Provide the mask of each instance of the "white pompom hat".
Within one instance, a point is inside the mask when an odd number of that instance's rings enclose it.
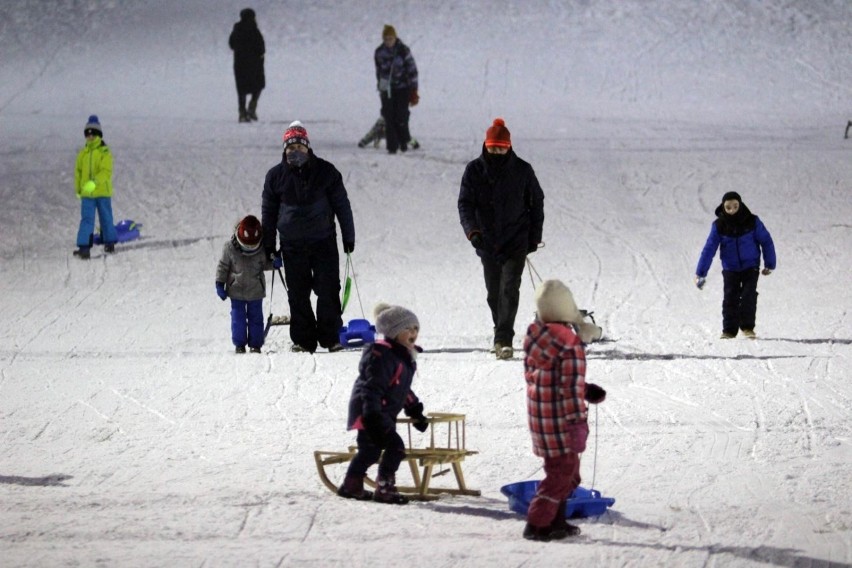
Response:
[[[536,290],[535,297],[538,319],[543,322],[558,322],[579,323],[583,320],[571,292],[565,284],[559,280],[545,280]]]

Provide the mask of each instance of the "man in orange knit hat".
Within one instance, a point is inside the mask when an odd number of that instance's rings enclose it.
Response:
[[[458,205],[461,224],[465,234],[482,262],[488,302],[494,326],[494,351],[498,359],[513,359],[514,323],[518,308],[521,279],[527,254],[534,252],[541,243],[544,217],[543,206],[544,195],[531,165],[517,156],[513,151],[510,133],[502,118],[495,118],[491,127],[487,129],[481,155],[467,165],[461,181]]]

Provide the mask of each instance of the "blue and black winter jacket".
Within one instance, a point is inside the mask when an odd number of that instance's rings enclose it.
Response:
[[[390,89],[402,89],[406,88],[416,90],[418,86],[418,71],[409,47],[398,38],[395,44],[391,49],[382,43],[374,52],[374,57],[377,85],[380,91],[383,90],[382,86],[383,80],[389,81]]]
[[[753,215],[745,205],[741,203],[739,211],[733,216],[727,215],[721,204],[715,211],[717,218],[712,225],[710,232],[700,256],[696,271],[697,276],[706,278],[717,249],[720,249],[720,258],[723,270],[736,272],[759,268],[762,250],[764,258],[764,267],[774,270],[776,266],[776,257],[773,240],[769,232],[757,216]]]

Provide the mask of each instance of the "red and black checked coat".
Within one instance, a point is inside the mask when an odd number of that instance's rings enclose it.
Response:
[[[528,421],[535,455],[542,457],[552,457],[581,451],[585,448],[587,409],[585,398],[585,381],[586,363],[584,346],[572,327],[561,323],[543,323],[536,320],[528,328],[524,343],[525,357],[524,361],[527,398]]]

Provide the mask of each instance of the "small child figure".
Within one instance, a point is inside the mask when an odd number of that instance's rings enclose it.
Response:
[[[529,507],[523,537],[529,540],[550,541],[580,534],[580,528],[566,522],[566,502],[580,483],[580,454],[585,450],[588,433],[586,400],[594,405],[604,401],[606,394],[603,388],[585,381],[586,363],[584,346],[578,334],[577,327],[583,320],[569,289],[560,280],[545,280],[536,290],[537,318],[528,328],[524,343],[528,421],[533,443],[533,452],[544,459],[545,476],[539,485]]]
[[[109,148],[103,138],[103,131],[97,115],[91,115],[84,128],[85,144],[78,153],[75,165],[75,191],[77,198],[81,200],[81,216],[77,236],[77,249],[73,252],[74,256],[85,260],[90,258],[93,244],[96,212],[100,222],[105,253],[114,253],[117,234],[113,219],[111,199],[113,195],[112,177],[113,169],[113,158]]]
[[[726,192],[715,212],[717,218],[711,226],[710,232],[700,256],[696,270],[695,283],[698,288],[702,289],[717,249],[720,249],[720,258],[723,270],[724,294],[722,308],[723,324],[722,339],[735,338],[740,329],[747,338],[756,339],[755,329],[758,278],[760,273],[761,250],[764,256],[763,275],[769,275],[776,267],[776,256],[772,237],[760,219],[750,211],[737,192]]]
[[[252,353],[260,353],[264,342],[263,301],[266,283],[263,271],[281,267],[281,260],[277,256],[273,261],[263,254],[261,245],[263,232],[260,221],[252,214],[244,218],[236,225],[232,238],[224,245],[216,274],[216,291],[221,300],[231,297],[231,331],[236,353],[245,353],[247,344]]]
[[[415,344],[419,331],[419,322],[415,314],[406,308],[380,303],[374,309],[376,328],[385,338],[365,347],[359,365],[359,374],[353,387],[348,414],[348,429],[358,430],[357,439],[358,450],[350,464],[345,478],[338,491],[339,497],[393,504],[406,504],[410,500],[396,490],[395,474],[405,456],[404,442],[396,430],[396,419],[401,410],[414,421],[413,426],[424,433],[430,424],[423,413],[423,405],[410,388],[416,371],[416,355],[423,350]],[[379,462],[376,494],[364,489],[364,478],[369,467]]]

